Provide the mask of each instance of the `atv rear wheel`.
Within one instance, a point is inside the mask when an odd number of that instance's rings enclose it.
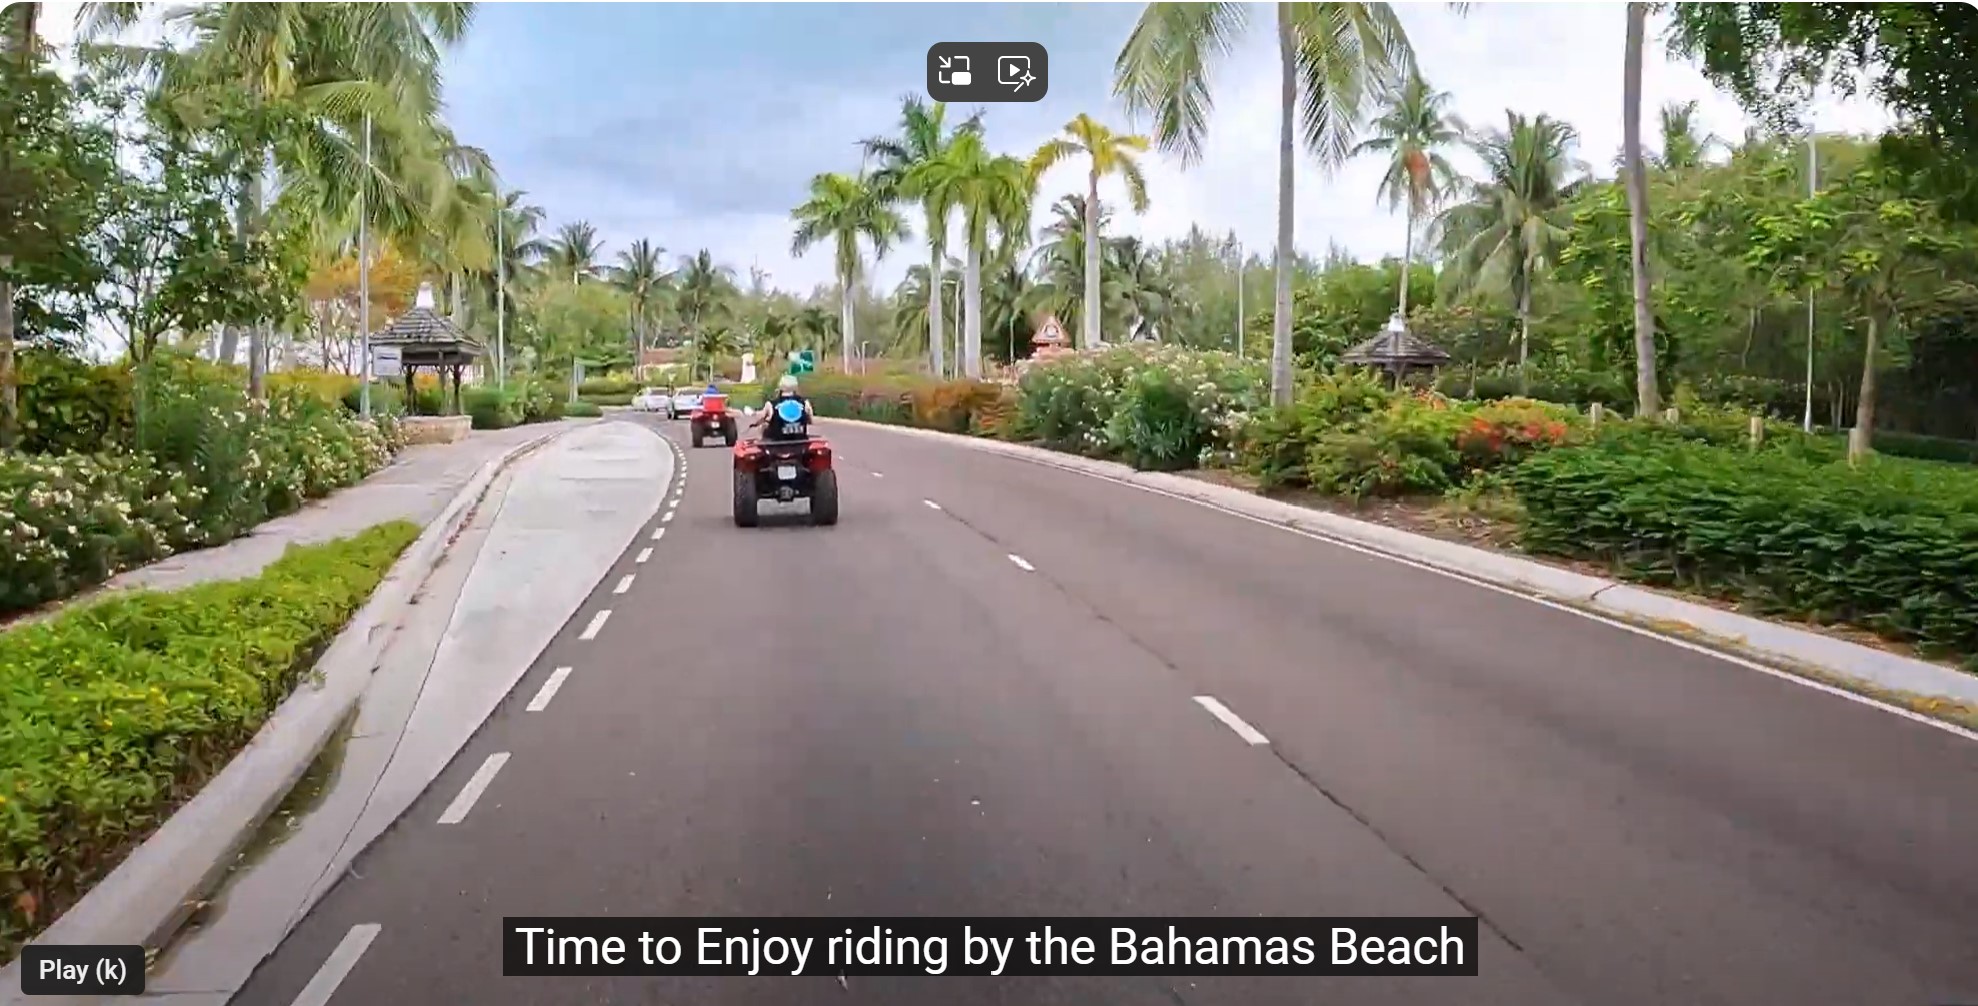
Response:
[[[839,508],[838,484],[835,470],[827,470],[816,474],[810,501],[810,513],[813,524],[825,526],[834,525],[838,522]]]
[[[754,474],[749,472],[737,471],[733,475],[733,518],[736,526],[747,528],[757,526],[759,521],[759,511]]]
[[[691,440],[693,448],[699,448],[703,446],[703,432],[699,426],[695,425],[691,431]]]
[[[736,444],[738,437],[737,423],[733,420],[729,419],[723,422],[723,429],[724,445],[731,448]]]

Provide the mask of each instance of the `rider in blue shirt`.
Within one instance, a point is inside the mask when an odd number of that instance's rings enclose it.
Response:
[[[766,425],[775,415],[778,402],[793,400],[802,406],[802,423],[806,426],[815,419],[811,404],[798,391],[798,380],[794,375],[786,374],[779,379],[776,395],[767,402],[761,414],[751,426],[760,427]]]

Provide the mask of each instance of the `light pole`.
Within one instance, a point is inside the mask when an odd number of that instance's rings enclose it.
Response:
[[[1237,261],[1236,272],[1237,294],[1236,335],[1237,345],[1237,354],[1241,359],[1244,348],[1244,293],[1245,265],[1243,249],[1239,241],[1237,248]]]
[[[1803,428],[1805,432],[1811,433],[1813,429],[1813,398],[1815,331],[1815,289],[1809,288],[1807,296],[1807,341]],[[1809,200],[1816,194],[1818,173],[1816,133],[1809,121],[1808,152]]]
[[[497,186],[495,204],[497,239],[496,243],[497,271],[497,333],[496,350],[497,388],[505,391],[506,360],[505,355],[505,263],[506,253],[504,227],[505,203]]]
[[[368,232],[366,218],[368,214],[367,188],[370,178],[371,156],[371,119],[368,112],[364,116],[363,161],[364,166],[359,194],[359,241],[358,254],[360,261],[360,339],[361,377],[359,410],[361,418],[371,417],[370,397],[373,374],[370,343],[368,280]]]

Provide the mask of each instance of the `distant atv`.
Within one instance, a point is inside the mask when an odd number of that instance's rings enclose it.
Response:
[[[702,447],[706,439],[719,439],[727,446],[734,447],[738,441],[738,428],[734,415],[726,410],[726,396],[718,394],[703,395],[690,414],[689,420],[693,448]]]
[[[825,438],[810,434],[800,403],[787,400],[777,404],[762,437],[741,442],[733,448],[733,517],[737,527],[755,527],[759,524],[760,502],[770,500],[786,503],[806,498],[813,525],[836,525],[838,518],[838,487],[831,446]]]

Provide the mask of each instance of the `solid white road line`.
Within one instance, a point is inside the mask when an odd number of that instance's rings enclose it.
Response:
[[[540,690],[528,704],[525,711],[532,712],[542,711],[548,705],[572,670],[571,666],[556,667]]]
[[[651,547],[646,547],[641,550],[635,558],[635,563],[643,564],[649,560],[653,551]]]
[[[360,924],[352,927],[293,1001],[293,1006],[325,1006],[339,985],[347,976],[382,929],[379,924]]]
[[[663,526],[655,529],[651,536],[651,540],[657,541],[662,539],[666,530]]]
[[[1034,571],[1035,567],[1025,559],[1015,554],[1009,554],[1008,557],[1011,562],[1026,571]]]
[[[629,590],[635,578],[635,574],[625,574],[615,587],[613,591],[614,594],[622,595]]]
[[[926,506],[937,511],[942,509],[941,505],[930,499],[924,499],[923,502]]]
[[[1212,696],[1201,695],[1193,697],[1196,702],[1234,731],[1248,743],[1255,746],[1268,744],[1268,739],[1260,732],[1243,720]]]
[[[604,609],[597,613],[579,636],[579,641],[588,641],[595,638],[611,614],[611,609]]]
[[[438,824],[457,824],[464,819],[510,756],[506,751],[490,755],[468,781],[452,803],[447,807],[438,820]]]

